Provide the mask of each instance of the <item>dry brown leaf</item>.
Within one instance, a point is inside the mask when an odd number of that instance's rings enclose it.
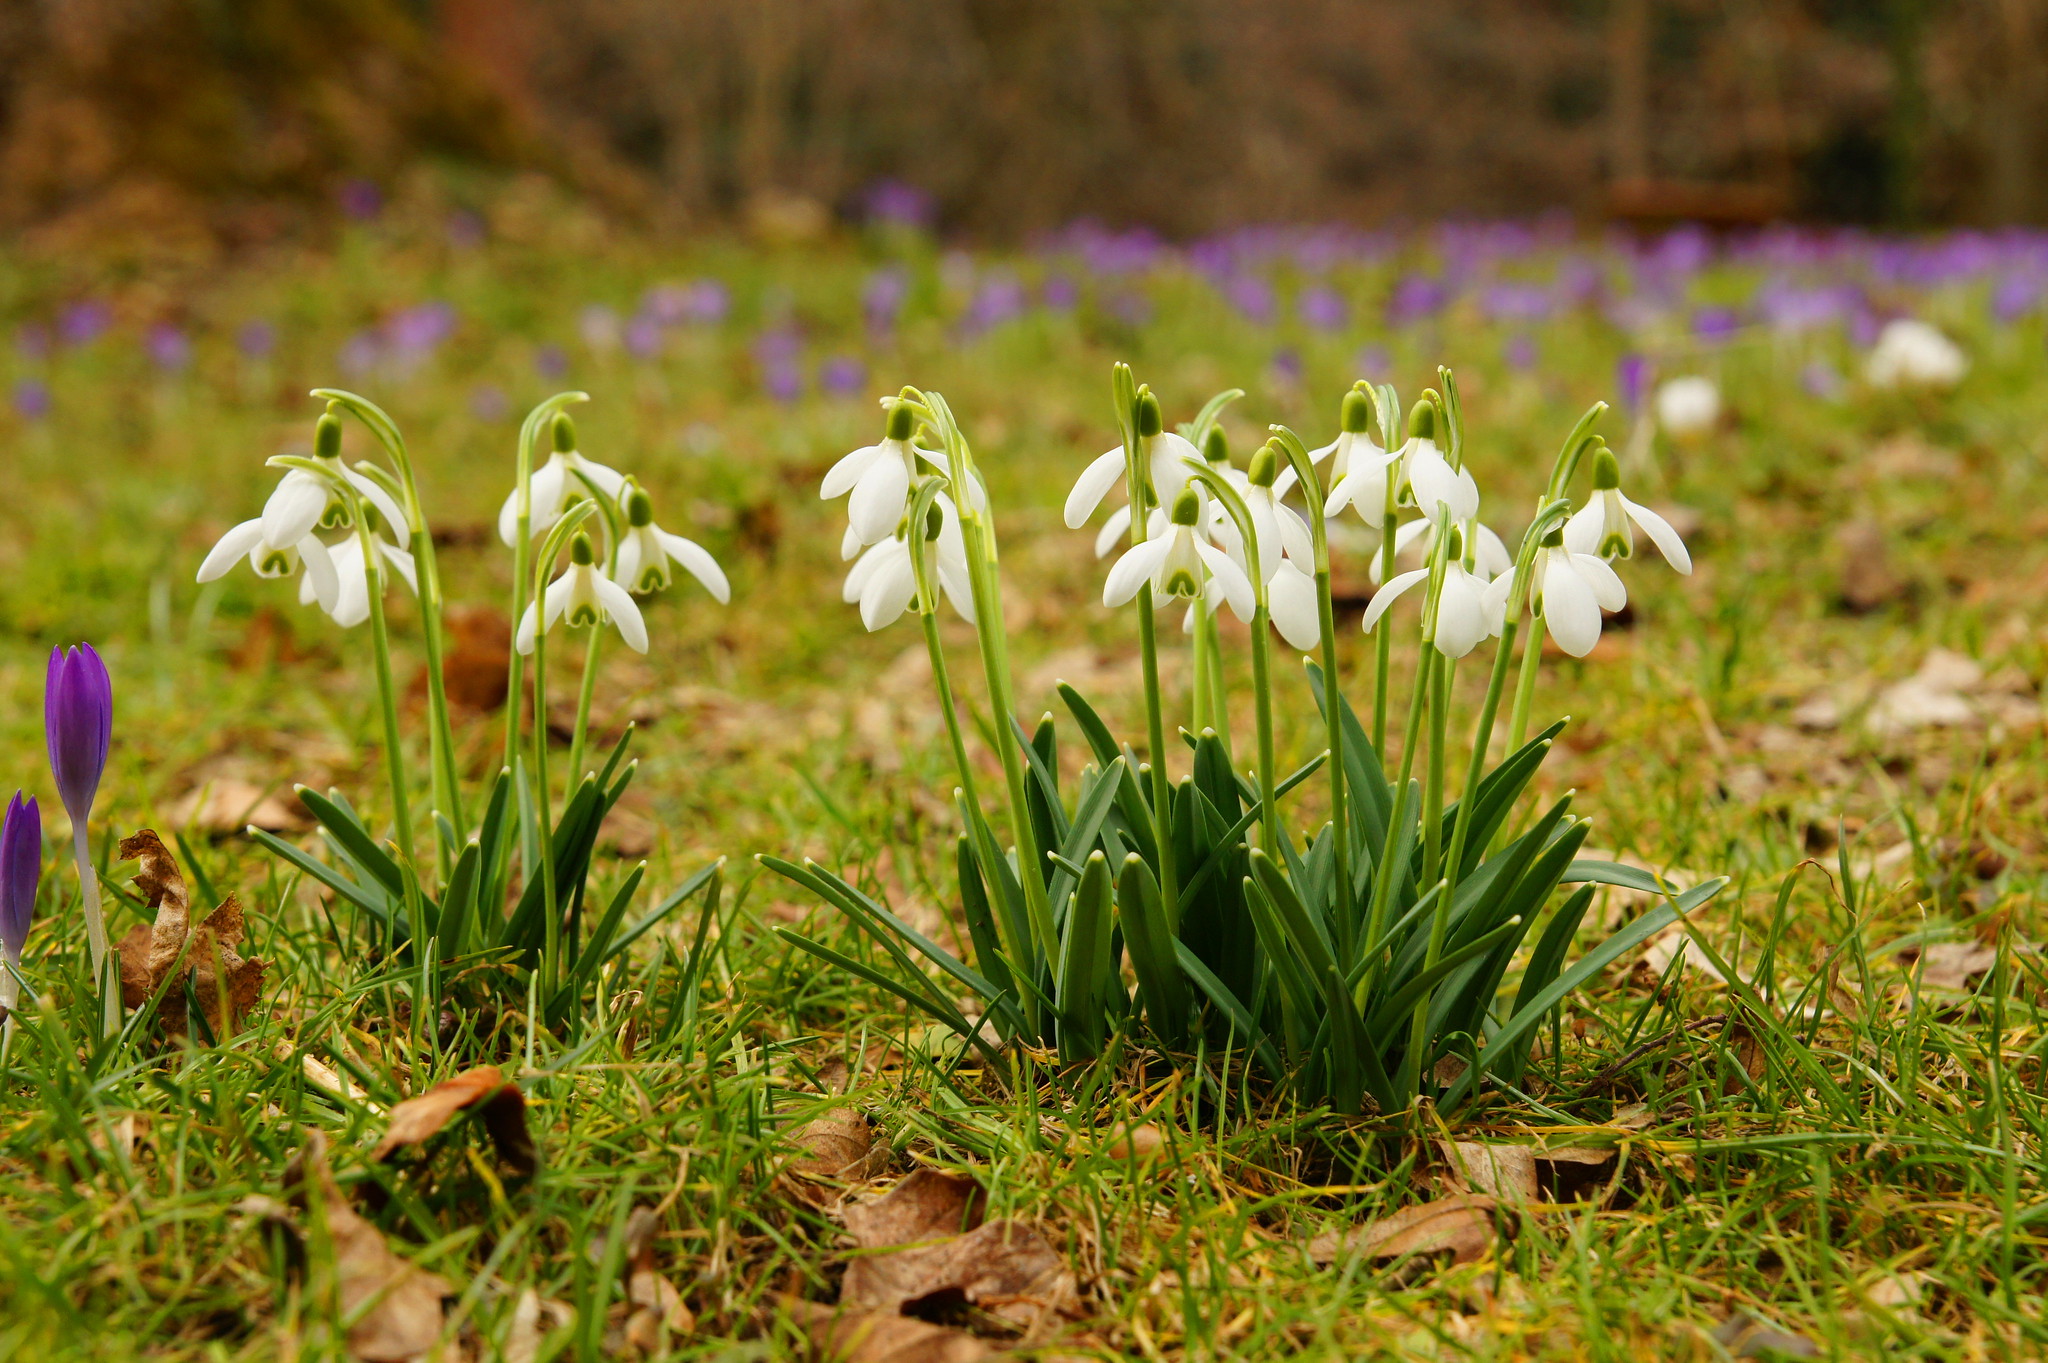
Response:
[[[1511,1205],[1520,1205],[1534,1200],[1537,1189],[1535,1152],[1528,1146],[1471,1142],[1438,1141],[1439,1152],[1472,1190]]]
[[[1891,566],[1886,528],[1875,520],[1861,519],[1842,524],[1835,535],[1840,552],[1840,601],[1852,613],[1867,613],[1906,596],[1909,586]]]
[[[1314,1261],[1325,1265],[1347,1255],[1358,1254],[1380,1259],[1449,1253],[1457,1263],[1471,1262],[1481,1257],[1496,1240],[1497,1199],[1479,1194],[1458,1194],[1402,1209],[1386,1217],[1340,1232],[1326,1232],[1312,1239],[1307,1250]]]
[[[501,1352],[502,1363],[537,1363],[543,1343],[550,1334],[567,1328],[574,1323],[575,1311],[566,1303],[552,1299],[542,1299],[534,1288],[528,1287],[522,1291],[515,1305]]]
[[[401,1146],[419,1145],[439,1133],[458,1111],[475,1106],[503,1162],[516,1177],[530,1176],[537,1167],[537,1152],[525,1122],[523,1092],[495,1066],[477,1066],[444,1081],[416,1097],[402,1101],[391,1109],[386,1133],[372,1152],[372,1159],[384,1160]]]
[[[448,641],[443,661],[445,693],[452,708],[474,714],[483,714],[503,706],[509,687],[509,654],[513,636],[509,620],[503,611],[491,606],[472,605],[449,608],[445,618]],[[427,678],[424,671],[414,679],[409,695],[425,696]]]
[[[1998,961],[1997,947],[1973,940],[1937,943],[1920,950],[1901,953],[1900,959],[1911,969],[1916,968],[1922,987],[1961,991],[1969,988],[1973,980],[1989,972]]]
[[[919,1167],[878,1198],[849,1205],[842,1210],[842,1221],[860,1249],[877,1249],[961,1234],[980,1225],[986,1198],[981,1186],[970,1178]]]
[[[880,1311],[910,1311],[920,1302],[936,1296],[962,1300],[1016,1324],[1027,1326],[1049,1313],[1068,1310],[1075,1302],[1076,1284],[1063,1259],[1036,1229],[1020,1221],[999,1219],[953,1239],[852,1259],[842,1282],[840,1303]]]
[[[834,1363],[976,1363],[997,1353],[995,1348],[963,1330],[887,1312],[846,1311],[801,1301],[790,1304],[791,1314],[811,1338],[819,1358]]]
[[[341,1318],[347,1322],[347,1345],[350,1356],[364,1363],[409,1363],[426,1355],[439,1340],[444,1324],[443,1300],[455,1291],[445,1278],[422,1269],[389,1249],[381,1232],[355,1211],[335,1182],[327,1163],[325,1137],[315,1130],[287,1173],[287,1183],[302,1206],[317,1200],[331,1258],[335,1295]],[[245,1199],[244,1209],[276,1221],[282,1209],[267,1199]]]
[[[129,1008],[140,1007],[161,989],[156,1019],[166,1035],[182,1036],[188,1028],[186,993],[178,980],[165,985],[174,971],[188,979],[216,1039],[228,1037],[260,998],[265,964],[258,958],[243,958],[236,949],[246,936],[246,923],[238,899],[231,895],[195,929],[191,927],[190,894],[175,860],[153,830],[142,829],[119,843],[118,858],[140,863],[135,885],[154,914],[153,924],[134,927],[120,942],[123,1001]]]
[[[289,800],[279,790],[226,776],[209,780],[173,802],[165,812],[171,824],[181,828],[197,828],[217,838],[241,833],[250,826],[274,833],[295,831],[310,826],[310,818],[296,801]]]
[[[1165,1147],[1164,1135],[1157,1126],[1147,1123],[1117,1133],[1104,1147],[1104,1154],[1113,1159],[1144,1161],[1158,1154]]]
[[[1822,1352],[1814,1342],[1801,1335],[1785,1332],[1742,1311],[1738,1311],[1723,1322],[1713,1333],[1713,1340],[1723,1346],[1733,1358],[1767,1357],[1775,1354],[1793,1357],[1820,1357]]]
[[[827,1179],[861,1180],[872,1176],[885,1166],[890,1152],[885,1144],[877,1149],[871,1126],[861,1111],[839,1107],[804,1125],[791,1138],[802,1154],[788,1162],[787,1171]]]

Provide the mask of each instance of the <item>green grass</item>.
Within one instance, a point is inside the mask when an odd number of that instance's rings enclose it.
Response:
[[[102,646],[116,685],[115,755],[94,841],[147,826],[207,775],[334,786],[381,810],[367,635],[338,633],[284,589],[238,573],[214,590],[191,581],[211,539],[264,495],[263,457],[311,438],[306,387],[341,381],[380,402],[406,427],[446,551],[450,601],[504,599],[508,557],[484,533],[510,480],[518,416],[557,385],[587,388],[583,449],[640,475],[665,524],[704,540],[730,571],[736,600],[723,610],[681,584],[648,613],[655,648],[645,662],[612,653],[598,709],[644,720],[636,810],[655,828],[648,893],[729,856],[727,892],[698,962],[693,905],[601,981],[601,1024],[573,1039],[531,1032],[518,1008],[467,1019],[461,1044],[410,1026],[412,982],[363,949],[365,929],[290,881],[260,849],[187,831],[202,876],[244,895],[272,991],[230,1045],[164,1054],[95,1047],[78,1002],[85,935],[61,864],[48,870],[25,971],[61,1005],[24,1021],[0,1097],[0,1354],[57,1358],[339,1357],[314,1244],[314,1272],[285,1270],[283,1246],[236,1206],[251,1194],[277,1197],[309,1127],[392,1244],[459,1295],[450,1312],[494,1356],[523,1290],[576,1307],[581,1324],[548,1339],[560,1357],[601,1350],[603,1308],[621,1298],[615,1230],[636,1205],[656,1208],[655,1265],[683,1294],[696,1328],[671,1342],[691,1357],[801,1356],[789,1301],[830,1301],[847,1243],[781,1171],[794,1132],[834,1103],[868,1112],[890,1148],[888,1173],[922,1164],[972,1171],[990,1205],[1041,1227],[1082,1287],[1076,1318],[1026,1342],[1115,1357],[1720,1358],[1712,1333],[1740,1310],[1840,1357],[2001,1358],[2047,1354],[2043,965],[2015,952],[1970,991],[1913,989],[1898,953],[1912,944],[2042,937],[2039,850],[2048,831],[2039,725],[1876,736],[1851,706],[1840,728],[1809,733],[1789,713],[1823,686],[1910,675],[1932,647],[2038,682],[2047,389],[2039,323],[1991,333],[1965,296],[1932,299],[1976,366],[1958,393],[1924,402],[1860,393],[1832,405],[1797,388],[1802,355],[1764,337],[1698,359],[1722,379],[1734,420],[1702,443],[1660,450],[1655,499],[1694,507],[1698,573],[1629,572],[1634,621],[1584,662],[1548,666],[1539,719],[1575,716],[1539,781],[1539,797],[1577,790],[1597,844],[1654,865],[1735,880],[1698,920],[1754,988],[1682,968],[1612,972],[1541,1046],[1520,1094],[1500,1094],[1469,1117],[1458,1138],[1614,1147],[1616,1162],[1559,1200],[1504,1217],[1496,1243],[1472,1263],[1341,1256],[1319,1264],[1316,1236],[1443,1194],[1449,1172],[1431,1132],[1296,1109],[1246,1076],[1241,1056],[1164,1057],[1124,1041],[1092,1069],[1017,1050],[985,1069],[861,983],[780,942],[775,925],[872,951],[828,910],[757,870],[752,854],[812,855],[927,920],[954,900],[952,777],[913,622],[866,636],[837,593],[838,504],[820,504],[816,478],[844,450],[875,438],[866,396],[781,408],[758,395],[746,338],[765,297],[804,325],[812,354],[861,349],[855,247],[782,253],[558,238],[455,252],[401,221],[332,254],[258,263],[166,294],[205,329],[190,373],[155,376],[131,344],[110,340],[38,366],[56,395],[49,421],[1,427],[11,493],[0,507],[0,748],[7,775],[55,803],[41,762],[41,659],[56,642]],[[1084,459],[1113,443],[1109,363],[1127,358],[1180,419],[1232,382],[1252,390],[1226,421],[1241,458],[1266,420],[1327,439],[1358,342],[1232,323],[1204,285],[1177,277],[1154,285],[1156,320],[1138,332],[1086,308],[961,343],[941,320],[918,315],[870,354],[871,389],[911,382],[946,392],[989,472],[1003,534],[1021,705],[1053,709],[1055,677],[1085,682],[1121,733],[1142,730],[1133,638],[1098,604],[1100,569],[1054,509]],[[1487,497],[1482,516],[1516,529],[1577,411],[1605,395],[1621,341],[1573,318],[1542,332],[1543,366],[1511,373],[1498,361],[1501,334],[1454,314],[1432,335],[1390,340],[1392,380],[1412,393],[1440,360],[1457,368]],[[500,1180],[490,1145],[463,1122],[393,1170],[369,1164],[383,1110],[467,1064],[489,1058],[517,1075],[543,1158],[528,1183]],[[739,317],[727,330],[677,334],[660,363],[575,343],[576,313],[590,300],[629,308],[646,282],[716,272],[734,281]],[[443,296],[463,327],[436,360],[409,378],[340,377],[333,356],[382,309]],[[1872,522],[1905,589],[1871,613],[1841,611],[1843,524]],[[15,316],[82,284],[43,266],[0,268],[0,297]],[[284,340],[256,376],[227,338],[251,316],[276,318]],[[467,770],[480,779],[503,733],[495,716],[464,723]],[[1309,706],[1283,711],[1283,769],[1314,750]],[[820,1070],[831,1058],[892,1060],[829,1097]],[[1112,1154],[1119,1132],[1138,1121],[1163,1135],[1155,1156]],[[572,366],[560,385],[535,374],[532,347],[562,341]],[[1355,609],[1340,623],[1355,700],[1366,695]],[[1281,381],[1268,362],[1279,343],[1298,345],[1305,381]],[[396,603],[402,676],[420,662],[406,603]],[[1296,827],[1320,824],[1315,782],[1285,812]],[[508,414],[480,417],[474,390],[503,389]],[[1340,578],[1363,580],[1364,549],[1340,547]],[[949,619],[964,687],[972,639]],[[1345,276],[1363,297],[1385,288],[1377,272]],[[598,883],[620,882],[633,863],[613,858]]]

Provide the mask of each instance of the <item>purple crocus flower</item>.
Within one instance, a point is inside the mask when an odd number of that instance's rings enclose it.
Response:
[[[869,186],[864,196],[865,218],[873,223],[918,229],[929,228],[935,215],[931,196],[917,186],[895,179],[881,179]]]
[[[267,320],[257,319],[246,323],[237,331],[237,345],[243,355],[250,360],[260,361],[269,358],[275,349],[277,341],[277,331],[274,325]]]
[[[1258,325],[1269,325],[1274,320],[1275,300],[1272,288],[1263,278],[1248,274],[1236,274],[1225,279],[1219,286],[1226,301],[1246,320]]]
[[[40,877],[42,846],[41,820],[37,801],[17,790],[6,811],[4,825],[0,825],[0,950],[4,950],[8,963],[18,966],[32,919]],[[0,1003],[10,1010],[15,1006],[18,984],[10,974],[0,980]]]
[[[1054,273],[1046,278],[1041,290],[1041,302],[1050,311],[1068,311],[1077,306],[1080,296],[1079,287],[1069,275],[1062,273]]]
[[[52,396],[47,384],[36,378],[24,378],[17,381],[13,390],[13,400],[16,410],[24,419],[32,421],[40,420],[48,416],[53,404]]]
[[[1696,310],[1692,322],[1694,334],[1702,340],[1709,342],[1725,342],[1734,338],[1741,328],[1742,322],[1740,315],[1731,308],[1716,306],[1707,306]]]
[[[850,355],[836,355],[826,359],[820,366],[818,378],[819,387],[828,394],[843,397],[858,395],[865,386],[867,379],[866,368],[858,358]]]
[[[191,343],[185,332],[170,323],[160,323],[151,327],[146,338],[146,347],[152,361],[158,369],[170,373],[181,371],[189,365],[192,357]]]
[[[549,343],[544,343],[536,349],[534,359],[536,372],[543,378],[558,379],[568,371],[568,356],[560,345]]]
[[[1317,330],[1330,331],[1342,330],[1348,319],[1348,309],[1342,296],[1326,286],[1317,285],[1304,289],[1298,297],[1296,307],[1298,315],[1305,324]]]
[[[1616,366],[1616,384],[1620,405],[1632,413],[1640,413],[1652,370],[1651,364],[1647,357],[1639,353],[1629,353],[1621,357]]]
[[[111,739],[112,699],[111,679],[103,662],[89,643],[68,649],[53,648],[48,668],[45,701],[46,738],[51,769],[61,798],[72,823],[74,855],[78,867],[95,977],[100,977],[108,949],[97,881],[91,862],[87,824],[107,759]]]
[[[663,335],[660,324],[653,318],[645,316],[637,316],[624,327],[624,342],[628,353],[639,359],[652,359],[660,353],[663,345]]]
[[[911,283],[909,272],[901,266],[887,266],[873,272],[864,284],[862,292],[862,309],[869,331],[880,334],[889,332],[895,325],[909,294]]]
[[[1519,333],[1509,339],[1503,347],[1504,360],[1512,368],[1522,372],[1535,368],[1538,358],[1535,340],[1526,333]]]
[[[59,317],[59,332],[67,345],[82,346],[92,344],[112,323],[112,309],[101,300],[84,300],[67,307]]]

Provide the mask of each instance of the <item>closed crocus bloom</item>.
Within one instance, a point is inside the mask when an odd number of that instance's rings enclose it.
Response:
[[[1879,387],[1920,387],[1945,389],[1957,385],[1967,372],[1968,361],[1962,350],[1936,327],[1914,319],[1902,318],[1886,323],[1868,359],[1866,371],[1871,382]]]
[[[616,579],[632,593],[645,594],[665,589],[672,581],[671,564],[679,565],[696,578],[712,597],[723,604],[730,601],[730,583],[714,558],[696,542],[669,532],[654,524],[651,500],[646,492],[633,486],[625,497],[626,529],[621,538],[616,563]]]
[[[917,594],[916,572],[908,539],[910,527],[904,522],[895,535],[867,549],[855,563],[842,586],[842,600],[858,604],[864,626],[872,633],[900,618],[914,604]],[[975,618],[969,569],[956,508],[944,495],[935,499],[926,519],[925,533],[932,544],[931,566],[939,588],[964,620],[972,624]]]
[[[594,549],[588,537],[578,532],[570,543],[570,566],[548,586],[542,601],[528,604],[518,630],[517,645],[521,654],[533,653],[540,629],[552,629],[558,621],[565,620],[570,627],[595,627],[608,621],[617,628],[623,640],[637,652],[647,653],[649,643],[643,618],[630,593],[610,579],[596,564]]]
[[[1669,436],[1682,439],[1698,436],[1712,429],[1720,417],[1721,398],[1718,388],[1711,378],[1695,375],[1675,378],[1660,385],[1655,394],[1654,405],[1657,423]]]
[[[1589,504],[1571,516],[1564,528],[1564,544],[1574,553],[1595,555],[1605,559],[1630,558],[1634,547],[1633,527],[1640,527],[1667,561],[1683,575],[1692,571],[1690,556],[1678,532],[1659,514],[1627,498],[1620,490],[1619,464],[1612,451],[1603,444],[1596,449],[1593,460],[1593,497]]]
[[[1128,550],[1112,567],[1104,586],[1103,604],[1114,608],[1130,601],[1149,580],[1158,602],[1174,597],[1213,600],[1219,595],[1241,619],[1249,621],[1257,609],[1250,579],[1230,554],[1210,543],[1199,530],[1204,514],[1203,500],[1191,486],[1178,494],[1163,531]]]
[[[1159,506],[1170,506],[1188,484],[1190,471],[1184,460],[1202,458],[1202,453],[1183,436],[1163,429],[1163,414],[1156,396],[1148,390],[1140,390],[1136,412],[1137,453],[1148,478],[1150,495]],[[1085,468],[1071,490],[1064,507],[1064,523],[1071,529],[1078,529],[1090,518],[1108,492],[1125,477],[1125,455],[1121,445],[1105,452]],[[1128,507],[1124,513],[1123,528],[1129,528]]]
[[[1583,657],[1597,645],[1602,627],[1602,611],[1618,611],[1627,604],[1626,588],[1605,560],[1593,555],[1575,552],[1566,545],[1561,532],[1553,531],[1536,551],[1531,567],[1530,609],[1542,616],[1551,638],[1570,656]],[[1486,600],[1489,611],[1503,615],[1515,585],[1515,574],[1511,569],[1487,587]]]
[[[553,451],[542,467],[530,474],[529,532],[532,537],[542,536],[557,522],[568,506],[579,498],[590,495],[591,489],[615,502],[624,486],[624,477],[615,470],[585,457],[578,452],[574,421],[565,413],[556,413],[552,429]],[[510,547],[516,542],[520,491],[516,486],[502,504],[498,525],[501,540]]]
[[[40,877],[42,848],[41,823],[37,802],[16,792],[0,827],[0,951],[4,951],[7,969],[0,970],[0,1005],[11,1014],[18,1001],[19,985],[16,973],[32,921]]]
[[[850,535],[862,545],[873,545],[891,536],[902,518],[920,458],[943,472],[947,466],[942,456],[911,444],[916,414],[908,403],[893,399],[888,406],[884,438],[878,444],[858,449],[841,458],[825,475],[820,491],[821,498],[829,500],[850,494],[848,508]]]
[[[53,648],[46,676],[45,714],[47,751],[53,776],[72,826],[74,860],[79,874],[91,958],[96,978],[107,953],[107,943],[97,878],[90,853],[88,823],[110,751],[112,711],[111,678],[103,662],[89,643],[67,649]]]

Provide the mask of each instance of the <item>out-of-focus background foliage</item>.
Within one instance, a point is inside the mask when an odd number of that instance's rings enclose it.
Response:
[[[1526,215],[1557,207],[1626,217],[1750,221],[1781,216],[1900,225],[2041,221],[2048,205],[2048,5],[2039,0],[800,0],[26,0],[0,8],[0,223],[41,247],[203,258],[307,228],[352,180],[394,186],[420,163],[546,175],[635,220],[686,228],[739,218],[768,233],[805,235],[884,177],[911,182],[933,197],[941,226],[1003,241],[1084,216],[1189,235],[1249,221]]]

